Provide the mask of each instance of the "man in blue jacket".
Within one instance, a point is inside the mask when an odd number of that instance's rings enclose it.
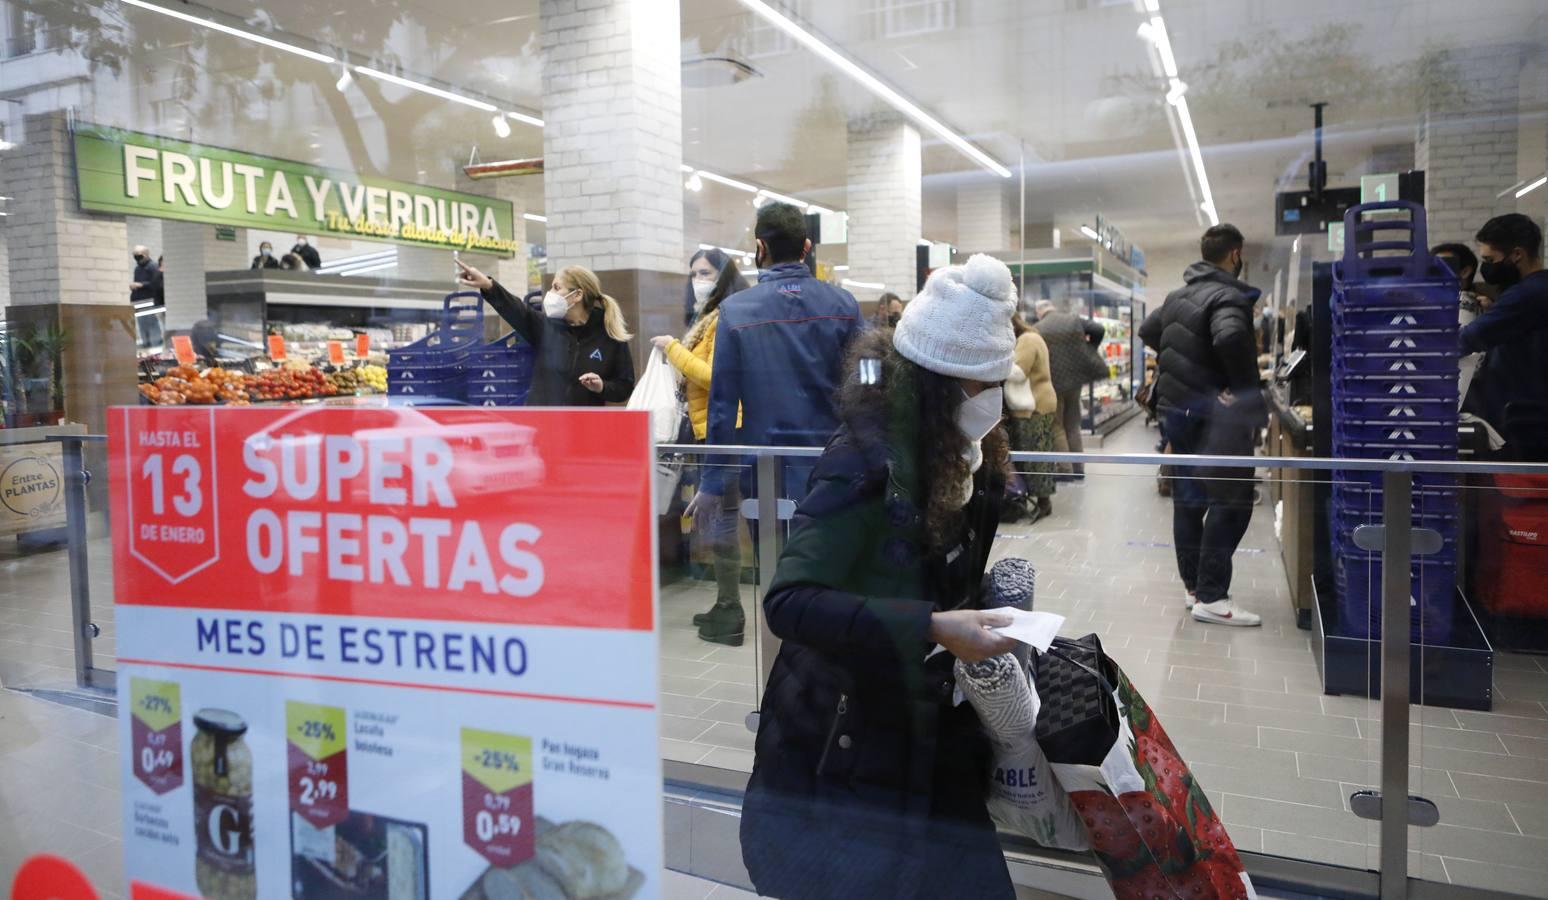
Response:
[[[863,324],[855,297],[814,277],[803,261],[811,251],[803,213],[792,205],[772,201],[760,208],[755,225],[759,284],[728,297],[721,305],[712,370],[706,441],[709,445],[824,446],[839,425],[834,397],[844,377],[843,364],[848,346]],[[700,636],[708,641],[741,645],[746,615],[740,606],[718,605],[701,619]],[[719,499],[729,488],[723,466],[708,466],[701,481],[700,494]],[[812,468],[809,460],[803,465],[785,467],[782,495],[804,490],[804,474]],[[743,494],[752,496],[753,478],[743,478]],[[695,498],[694,508],[711,501]],[[736,426],[739,407],[742,427]]]
[[[1541,256],[1543,239],[1541,230],[1530,217],[1515,212],[1490,219],[1476,234],[1480,256],[1479,273],[1484,281],[1503,290],[1494,303],[1460,331],[1462,353],[1487,351],[1482,387],[1486,420],[1506,437],[1506,451],[1519,461],[1540,461],[1548,459],[1543,433],[1548,427],[1548,271],[1544,271]]]

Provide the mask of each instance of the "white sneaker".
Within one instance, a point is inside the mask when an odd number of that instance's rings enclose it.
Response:
[[[1186,591],[1184,603],[1187,610],[1192,610],[1196,603],[1196,594],[1192,591]]]
[[[1192,608],[1192,618],[1201,622],[1241,627],[1261,626],[1261,616],[1241,609],[1228,599],[1210,603],[1196,603]]]

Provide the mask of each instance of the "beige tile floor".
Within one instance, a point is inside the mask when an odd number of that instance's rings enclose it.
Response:
[[[1347,812],[1348,794],[1377,780],[1377,708],[1369,700],[1321,695],[1306,633],[1293,626],[1268,508],[1260,507],[1237,559],[1236,598],[1265,615],[1264,629],[1236,630],[1200,625],[1183,616],[1171,560],[1169,510],[1149,473],[1094,465],[1085,484],[1060,486],[1051,520],[1003,530],[998,552],[1029,557],[1039,568],[1037,607],[1067,615],[1067,634],[1096,633],[1158,711],[1243,849],[1360,867],[1375,866],[1375,827]],[[6,541],[0,549],[0,745],[0,883],[6,882],[22,857],[45,848],[78,859],[109,897],[121,886],[118,763],[112,719],[43,700],[18,689],[67,687],[74,681],[64,553],[17,555]],[[1441,826],[1411,830],[1412,868],[1428,879],[1548,897],[1548,671],[1542,658],[1502,653],[1497,656],[1495,708],[1490,713],[1414,708],[1413,790],[1440,805]],[[751,766],[752,737],[743,723],[754,702],[754,647],[729,648],[699,642],[688,619],[708,605],[713,591],[702,583],[678,582],[663,589],[663,757],[744,771]],[[91,567],[101,637],[95,642],[99,666],[112,667],[111,576],[105,543],[97,541]],[[1109,448],[1146,450],[1152,434],[1131,426]],[[697,885],[680,896],[737,896],[728,888]]]

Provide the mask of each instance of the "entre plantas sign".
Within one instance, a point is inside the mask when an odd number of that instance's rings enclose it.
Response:
[[[112,128],[80,124],[74,130],[75,163],[81,206],[84,210],[385,241],[513,256],[516,248],[513,206],[505,201]]]

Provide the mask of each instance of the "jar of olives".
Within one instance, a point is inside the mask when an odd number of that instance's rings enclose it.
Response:
[[[253,900],[257,897],[252,824],[253,793],[252,756],[243,738],[248,726],[239,714],[223,709],[203,708],[193,716],[197,732],[191,743],[192,774],[196,839],[196,879],[201,895],[212,900]]]

